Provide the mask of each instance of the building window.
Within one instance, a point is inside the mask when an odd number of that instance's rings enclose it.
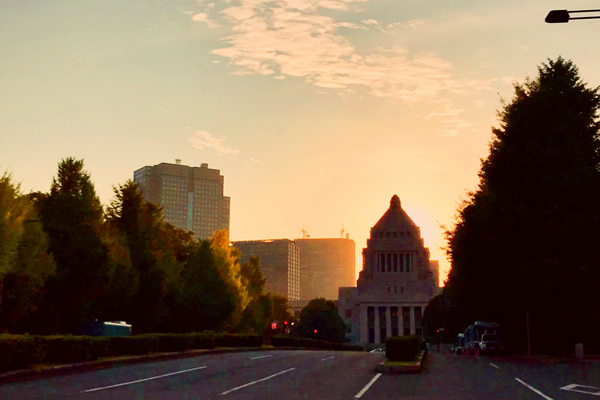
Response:
[[[352,318],[352,309],[347,309],[346,312],[346,318]]]
[[[393,272],[398,272],[398,254],[394,253],[393,256]]]

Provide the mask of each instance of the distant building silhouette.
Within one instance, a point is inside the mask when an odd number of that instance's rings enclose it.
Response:
[[[153,166],[147,166],[134,171],[134,181],[140,185],[140,189],[145,199],[162,206],[165,220],[179,228],[189,231],[193,231],[196,238],[202,239],[211,237],[216,230],[229,230],[230,222],[230,198],[223,196],[224,179],[219,170],[208,168],[208,164],[203,163],[200,167],[193,167],[182,165],[178,159],[176,164],[164,163]]]
[[[424,245],[419,229],[402,208],[398,196],[394,195],[391,200],[389,208],[371,230],[370,237],[367,241],[367,247],[363,249],[363,269],[360,274],[356,287],[339,287],[338,311],[347,323],[347,338],[355,342],[382,344],[387,337],[401,335],[422,335],[422,319],[424,308],[432,298],[440,292],[438,273],[439,267],[437,261],[429,261],[429,250]]]
[[[301,289],[300,296],[302,300],[309,300],[319,297],[323,297],[329,300],[336,300],[338,296],[338,288],[344,286],[353,286],[355,281],[355,244],[352,239],[336,238],[329,238],[319,239],[308,238],[295,240],[296,245],[300,250],[301,282]]]
[[[242,252],[241,262],[245,262],[252,256],[259,256],[261,269],[263,276],[266,280],[265,291],[269,291],[286,297],[290,301],[300,300],[300,253],[294,241],[286,239],[271,240],[238,241],[231,244]]]

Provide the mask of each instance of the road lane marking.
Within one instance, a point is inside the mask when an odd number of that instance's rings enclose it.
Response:
[[[492,363],[489,363],[491,366],[497,369],[499,369],[501,368],[496,365]]]
[[[588,394],[596,396],[600,396],[600,387],[596,387],[576,384],[572,384],[559,388],[562,390],[575,392]],[[587,389],[589,390],[584,390]]]
[[[266,356],[261,356],[250,358],[252,360],[259,359],[263,358],[272,357],[272,355],[264,355]]]
[[[85,393],[93,392],[117,387],[129,385],[141,382],[157,379],[165,377],[184,373],[202,369],[207,368],[207,366],[201,366],[203,367],[198,367],[190,369],[179,371],[174,372],[153,377],[132,381],[98,388],[90,389],[78,392],[78,394]]]
[[[297,368],[293,368],[286,370],[255,381],[242,385],[224,392],[220,394],[221,396],[238,390],[255,384],[261,382],[262,382],[275,377],[279,375],[281,375],[296,369]]]
[[[525,386],[539,395],[543,397],[548,400],[553,400],[552,398],[544,394],[540,391],[526,383],[518,378],[515,378],[516,380]]]
[[[329,360],[335,358],[335,356],[330,356],[332,357],[325,358],[320,361],[322,361]]]
[[[374,376],[368,384],[353,398],[358,399],[359,399],[369,389],[382,374],[383,373],[378,373],[378,374]]]

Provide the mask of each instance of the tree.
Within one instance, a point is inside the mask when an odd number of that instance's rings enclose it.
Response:
[[[104,217],[103,209],[97,196],[89,175],[83,168],[83,161],[68,157],[59,163],[57,175],[53,180],[49,194],[36,194],[32,197],[36,200],[39,215],[49,240],[49,249],[56,263],[56,274],[48,280],[48,288],[40,323],[44,330],[51,332],[65,332],[78,333],[81,325],[96,318],[100,319],[104,317],[103,306],[108,294],[110,279],[108,248],[102,240]]]
[[[311,338],[333,342],[343,342],[345,335],[346,325],[340,315],[334,302],[323,298],[317,298],[312,300],[301,310],[300,319],[297,325],[297,332],[300,337]]]
[[[133,295],[127,307],[127,321],[131,322],[136,332],[149,332],[156,329],[169,330],[169,314],[168,305],[173,305],[174,289],[180,284],[181,274],[193,241],[192,235],[165,222],[162,213],[162,208],[156,204],[145,201],[139,189],[139,185],[130,180],[113,189],[115,196],[107,212],[107,220],[114,231],[113,235],[122,235],[131,263],[133,275],[131,281],[135,285]],[[122,263],[120,268],[126,268]],[[123,294],[126,288],[121,288]]]
[[[47,251],[48,247],[47,238],[38,219],[30,199],[20,193],[19,186],[14,184],[10,175],[6,173],[0,179],[0,327],[14,332],[18,325],[23,325],[26,321],[38,308],[41,302],[44,291],[44,286],[47,278],[54,274],[55,266],[53,259]]]
[[[23,225],[27,211],[21,194],[19,185],[12,182],[12,176],[5,172],[0,179],[0,318],[2,314],[3,284],[5,276],[14,268],[18,245],[20,241],[23,229]]]
[[[227,286],[228,290],[233,296],[235,300],[235,309],[232,315],[231,324],[228,329],[232,330],[238,325],[241,319],[243,312],[251,301],[247,288],[244,284],[243,280],[242,269],[239,262],[241,256],[239,252],[236,248],[230,246],[228,232],[224,230],[220,230],[214,234],[214,237],[210,240],[211,246],[218,268],[219,274]]]
[[[177,297],[179,305],[172,310],[173,331],[186,332],[212,330],[219,331],[230,322],[236,307],[235,295],[228,290],[227,284],[222,278],[219,270],[220,264],[211,247],[211,240],[201,240],[191,248],[188,259],[182,273],[182,281]]]
[[[600,281],[600,270],[596,255],[600,238],[600,210],[597,203],[600,198],[600,154],[598,112],[600,105],[599,90],[587,88],[580,78],[575,64],[560,57],[538,67],[538,78],[515,85],[515,98],[499,112],[500,126],[494,129],[488,157],[482,161],[479,187],[467,197],[459,209],[454,230],[447,232],[448,252],[452,265],[445,291],[465,312],[471,319],[497,320],[506,327],[509,342],[522,349],[524,345],[526,314],[532,315],[533,344],[538,351],[569,350],[574,343],[592,332],[590,316],[595,313],[600,303],[597,288]]]

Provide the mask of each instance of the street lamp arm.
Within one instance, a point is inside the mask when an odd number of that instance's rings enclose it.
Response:
[[[571,17],[570,14],[575,13],[582,13],[599,12],[600,14],[600,9],[595,10],[576,10],[572,11],[564,10],[553,10],[549,12],[545,19],[545,22],[550,23],[566,23],[570,20],[589,19],[600,19],[600,16],[580,17]]]

